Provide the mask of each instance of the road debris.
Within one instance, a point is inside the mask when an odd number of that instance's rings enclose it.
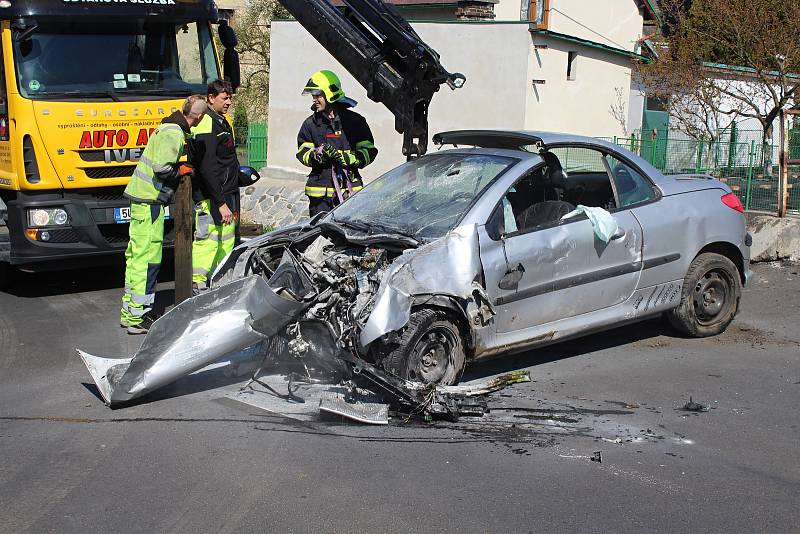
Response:
[[[709,412],[709,406],[700,403],[694,402],[690,395],[690,400],[679,409],[683,411],[698,412]]]

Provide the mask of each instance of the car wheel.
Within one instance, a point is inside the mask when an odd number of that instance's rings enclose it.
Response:
[[[679,306],[667,313],[668,320],[678,331],[693,337],[705,337],[722,333],[732,321],[738,310],[742,288],[738,270],[728,257],[713,253],[704,253],[695,258],[685,276]]]
[[[452,385],[458,383],[464,370],[466,352],[462,334],[459,328],[444,311],[429,309],[421,309],[412,313],[408,323],[401,335],[398,343],[390,350],[384,353],[382,364],[385,370],[403,379],[430,384]]]

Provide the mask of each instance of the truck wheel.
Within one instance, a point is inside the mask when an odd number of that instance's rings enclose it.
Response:
[[[9,264],[4,262],[0,262],[0,290],[4,290],[8,288],[10,283],[11,274],[12,268]]]
[[[429,384],[452,385],[458,383],[464,370],[466,355],[463,336],[459,328],[443,311],[430,309],[421,309],[412,313],[410,319],[401,336],[399,342],[383,355],[382,363],[385,370],[403,379]]]
[[[713,253],[703,253],[694,259],[685,276],[679,306],[666,314],[671,325],[680,332],[693,337],[705,337],[720,334],[728,327],[738,310],[742,289],[740,276],[737,268],[727,257]]]

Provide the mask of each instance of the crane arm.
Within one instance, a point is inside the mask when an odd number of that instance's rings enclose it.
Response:
[[[403,154],[410,159],[426,153],[428,137],[428,107],[433,95],[443,83],[453,89],[460,88],[466,79],[461,73],[450,73],[441,65],[438,54],[421,39],[393,5],[377,0],[343,0],[344,7],[340,10],[328,0],[279,0],[289,12],[365,89],[370,99],[383,104],[395,117],[395,129],[403,135]]]

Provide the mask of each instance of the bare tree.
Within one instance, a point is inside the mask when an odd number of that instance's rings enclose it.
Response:
[[[658,59],[650,64],[638,66],[636,74],[651,95],[660,97],[669,103],[671,115],[686,133],[700,139],[712,139],[714,132],[737,118],[754,118],[762,125],[764,145],[772,140],[772,126],[781,109],[792,103],[800,94],[800,44],[796,23],[800,18],[800,0],[661,0],[660,5],[665,23],[662,50]]]
[[[288,17],[288,13],[277,0],[247,0],[245,9],[234,17],[232,24],[237,34],[238,40],[237,48],[241,57],[241,86],[237,93],[237,101],[243,103],[250,120],[266,120],[268,105],[269,77],[270,35],[271,21],[275,18],[281,18]]]
[[[624,89],[620,87],[615,87],[614,91],[615,93],[615,99],[609,107],[609,113],[620,125],[624,135],[628,136],[628,115],[627,106]]]

